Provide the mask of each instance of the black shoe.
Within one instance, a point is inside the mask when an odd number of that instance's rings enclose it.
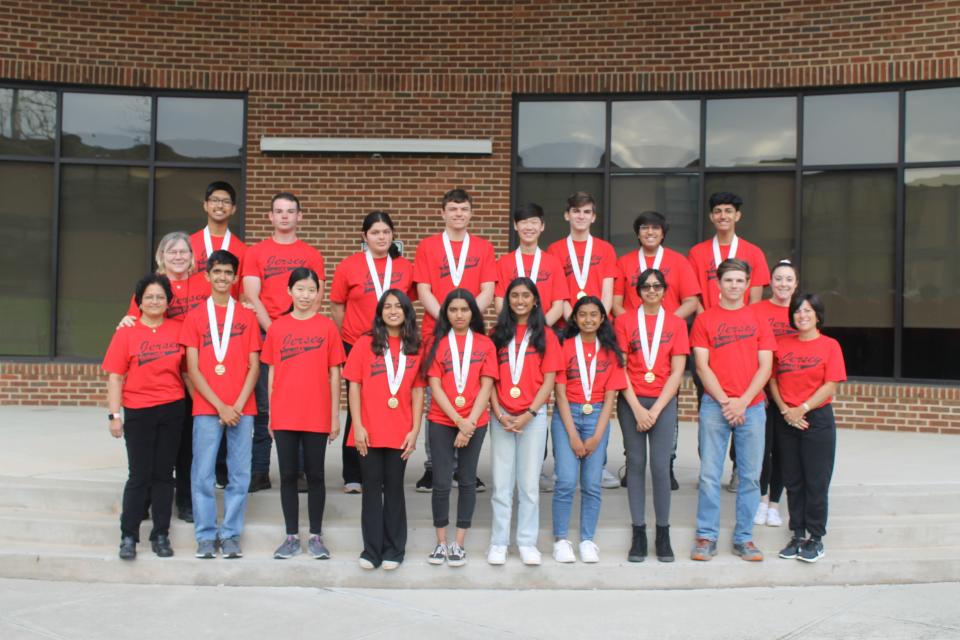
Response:
[[[268,473],[257,472],[252,474],[248,492],[253,493],[262,490],[267,490],[272,488]]]
[[[137,541],[131,536],[122,536],[119,548],[119,558],[123,560],[132,560],[136,558],[137,553],[136,549]]]
[[[154,553],[159,557],[163,558],[172,557],[174,553],[168,536],[164,534],[158,534],[155,539],[151,541],[151,547]]]
[[[778,554],[780,558],[787,559],[794,559],[798,558],[803,542],[804,530],[796,530],[788,543]]]
[[[663,562],[673,562],[675,558],[671,545],[669,533],[669,526],[660,526],[656,526],[655,548],[658,561]]]
[[[477,493],[485,492],[486,490],[486,486],[479,477],[477,478],[476,479],[476,484],[475,489]]]
[[[627,482],[627,470],[625,465],[621,467],[620,478],[620,487],[626,488],[628,483]]]
[[[297,487],[298,493],[308,493],[308,483],[305,474],[299,474],[297,481]]]
[[[632,543],[628,555],[628,562],[642,562],[646,559],[648,551],[648,545],[645,526],[635,526],[632,527]]]
[[[177,509],[178,518],[183,521],[189,523],[194,523],[194,518],[192,508],[192,506],[178,506]]]
[[[811,563],[815,562],[824,556],[824,550],[822,542],[820,538],[811,537],[802,543],[796,559],[806,562]]]
[[[426,493],[432,492],[432,469],[427,468],[424,472],[421,478],[416,482],[415,489],[417,492]]]
[[[679,488],[679,484],[675,477],[674,470],[674,463],[671,458],[669,476],[670,474],[670,481],[671,491],[677,491]]]

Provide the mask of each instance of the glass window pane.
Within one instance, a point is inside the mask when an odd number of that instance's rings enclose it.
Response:
[[[203,209],[203,199],[207,185],[214,181],[222,180],[228,182],[238,190],[238,199],[242,204],[241,176],[240,170],[157,168],[155,189],[156,197],[155,222],[155,237],[158,241],[163,235],[172,231],[184,231],[190,234],[206,225],[206,215]],[[243,238],[244,224],[243,208],[241,203],[229,224],[232,232]]]
[[[638,241],[633,232],[633,223],[638,214],[647,210],[656,210],[666,217],[669,226],[665,246],[684,254],[697,242],[697,226],[699,187],[698,175],[670,174],[666,175],[646,175],[638,176],[616,175],[611,177],[611,240],[619,256],[637,249]]]
[[[700,104],[698,100],[652,100],[648,101],[612,102],[611,162],[614,166],[628,168],[659,167],[694,167],[699,165],[700,145]]]
[[[584,101],[580,102],[521,102],[518,107],[517,154],[517,167],[593,168],[602,166],[605,143],[605,103],[600,101]]]
[[[54,152],[54,143],[56,135],[57,107],[57,96],[55,92],[30,90],[15,88],[0,88],[0,154],[52,156]]]
[[[897,162],[898,122],[898,95],[894,92],[809,96],[804,99],[804,123],[803,164],[808,165],[824,165]]]
[[[0,355],[20,355],[39,356],[50,355],[50,320],[52,289],[51,266],[53,169],[51,164],[11,163],[0,163],[0,232],[4,240],[4,248],[0,255],[0,297],[3,301],[3,311],[0,315]]]
[[[894,251],[896,176],[894,171],[807,172],[803,177],[802,259],[801,289],[819,293],[826,307],[826,333],[839,339],[843,348],[849,374],[864,376],[892,376],[895,266]]]
[[[146,226],[148,171],[144,168],[89,166],[65,166],[62,171],[61,190],[59,285],[57,335],[57,355],[96,358],[102,357],[117,322],[126,312],[135,282],[147,271]]]
[[[960,380],[960,303],[960,167],[906,170],[904,297],[904,319],[902,373],[905,377]]]
[[[540,246],[545,249],[554,241],[566,237],[569,233],[569,226],[564,217],[567,198],[576,191],[585,191],[591,194],[597,202],[597,218],[592,227],[592,234],[602,238],[605,211],[603,199],[603,177],[595,174],[520,174],[517,181],[517,203],[522,204],[532,202],[539,204],[545,211],[546,228],[541,238]]]
[[[923,162],[960,160],[960,120],[957,116],[960,111],[960,87],[910,91],[906,92],[906,141],[905,158],[907,162]]]
[[[707,101],[706,128],[706,154],[708,166],[754,166],[787,165],[796,163],[796,114],[797,102],[795,97],[769,97],[771,98],[721,99]]]
[[[751,174],[714,174],[706,176],[705,197],[715,192],[726,191],[740,195],[744,202],[741,210],[742,216],[737,225],[737,234],[762,249],[770,266],[780,259],[793,256],[795,229],[795,175],[791,173],[757,173]],[[704,216],[703,238],[710,238],[716,233],[708,216]]]
[[[63,93],[62,153],[66,157],[148,160],[151,131],[151,97],[140,96],[81,93]]]
[[[157,159],[170,161],[197,160],[240,162],[243,144],[243,100],[193,98],[159,98],[157,121]]]

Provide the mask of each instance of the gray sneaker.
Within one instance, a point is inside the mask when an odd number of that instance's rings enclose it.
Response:
[[[331,555],[330,552],[324,544],[322,537],[318,535],[311,535],[308,541],[308,549],[309,551],[315,559],[330,559]]]
[[[455,542],[449,546],[447,556],[447,564],[451,567],[462,567],[466,562],[466,551]]]
[[[216,557],[217,549],[217,545],[215,540],[199,540],[195,558],[206,559],[212,559]]]
[[[235,537],[231,537],[222,540],[220,544],[221,548],[221,556],[226,559],[235,559],[240,558],[243,556],[241,548],[239,543],[239,539]]]
[[[428,555],[428,563],[435,565],[442,565],[447,559],[448,554],[446,545],[442,543],[438,543],[433,552]]]
[[[288,559],[301,553],[301,543],[299,537],[295,535],[288,535],[280,546],[276,550],[273,557],[276,559]]]

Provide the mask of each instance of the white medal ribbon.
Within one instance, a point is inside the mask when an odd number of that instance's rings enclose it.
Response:
[[[568,235],[567,240],[567,245],[572,271],[578,286],[581,291],[585,290],[587,284],[592,255],[593,239],[592,235],[588,235],[584,256],[583,266],[581,267],[577,259],[572,235]]]
[[[637,311],[638,329],[641,342],[642,355],[648,372],[652,371],[659,351],[662,332],[665,321],[665,313],[662,305],[658,312],[652,343],[648,343],[645,314],[642,305]]]
[[[528,277],[536,284],[541,260],[541,250],[538,246],[535,252],[530,275],[528,276],[524,272],[524,268],[522,255],[520,249],[515,250],[515,258],[517,273],[517,277]]]
[[[715,235],[713,239],[712,245],[714,260],[714,267],[718,268],[721,262],[722,262],[718,237]],[[735,259],[738,246],[738,237],[734,234],[730,247],[729,253],[727,259]]]
[[[402,383],[405,371],[407,358],[401,347],[396,369],[394,369],[393,362],[390,349],[388,344],[383,356],[386,366],[386,373],[389,391],[392,397],[396,396]]]
[[[581,335],[578,333],[575,339],[575,344],[581,385],[586,403],[588,404],[592,402],[592,393],[597,371],[597,362],[599,358],[599,346],[597,343],[597,351],[594,355],[588,373]]]
[[[663,245],[658,247],[653,264],[650,268],[658,270],[662,261],[664,253]],[[642,247],[638,252],[638,260],[640,268],[640,273],[642,273],[648,269]]]
[[[445,230],[442,235],[442,239],[446,256],[450,271],[450,276],[454,287],[459,287],[461,281],[465,270],[469,246],[470,237],[468,232],[464,234],[459,260],[454,260],[451,242],[448,234]]]
[[[235,306],[234,300],[232,297],[228,300],[224,325],[223,335],[219,334],[217,327],[215,305],[212,297],[207,299],[207,311],[212,345],[215,357],[218,363],[222,363],[225,358],[230,340]]]
[[[508,358],[512,384],[518,386],[523,370],[525,357],[530,338],[530,332],[528,328],[517,349],[517,344],[515,339],[511,340],[508,346]]]
[[[472,330],[468,329],[466,336],[464,352],[462,360],[461,359],[457,344],[456,335],[452,329],[448,332],[448,343],[451,354],[453,374],[457,393],[462,396],[466,386],[472,356],[473,336]]]
[[[203,233],[204,244],[207,257],[208,257],[214,252],[209,225],[204,228]],[[221,246],[221,250],[227,251],[231,240],[231,232],[227,229],[223,237],[223,241]]]
[[[390,287],[392,276],[392,258],[388,253],[386,257],[386,264],[382,283],[378,276],[374,260],[370,251],[366,249],[365,254],[366,261],[375,290],[376,295],[378,302],[385,292]]]

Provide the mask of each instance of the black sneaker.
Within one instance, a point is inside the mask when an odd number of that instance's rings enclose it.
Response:
[[[778,553],[779,557],[783,559],[795,559],[798,557],[803,541],[802,532],[795,532],[793,536],[786,546]]]
[[[174,556],[174,552],[168,536],[163,534],[158,534],[155,539],[151,541],[151,547],[153,552],[160,558],[166,558]]]
[[[821,539],[811,537],[803,542],[796,559],[810,563],[816,562],[825,555],[823,545]]]
[[[480,478],[478,478],[480,477],[476,478],[476,487],[475,489],[477,493],[481,493],[486,491],[486,486]]]
[[[432,492],[432,469],[427,468],[420,479],[416,482],[415,489],[417,492],[424,493]]]
[[[308,481],[305,474],[299,474],[297,481],[297,487],[298,493],[307,493],[309,489]]]
[[[252,474],[248,492],[253,493],[262,490],[268,490],[272,488],[268,473],[257,472]]]
[[[228,474],[226,469],[218,466],[215,472],[215,485],[217,489],[223,489],[227,486],[228,482]]]
[[[630,549],[628,553],[628,562],[641,562],[645,561],[648,551],[648,544],[646,534],[646,526],[632,526],[632,541]]]
[[[189,523],[194,523],[194,518],[191,504],[186,506],[178,506],[177,509],[178,518],[183,521]]]

